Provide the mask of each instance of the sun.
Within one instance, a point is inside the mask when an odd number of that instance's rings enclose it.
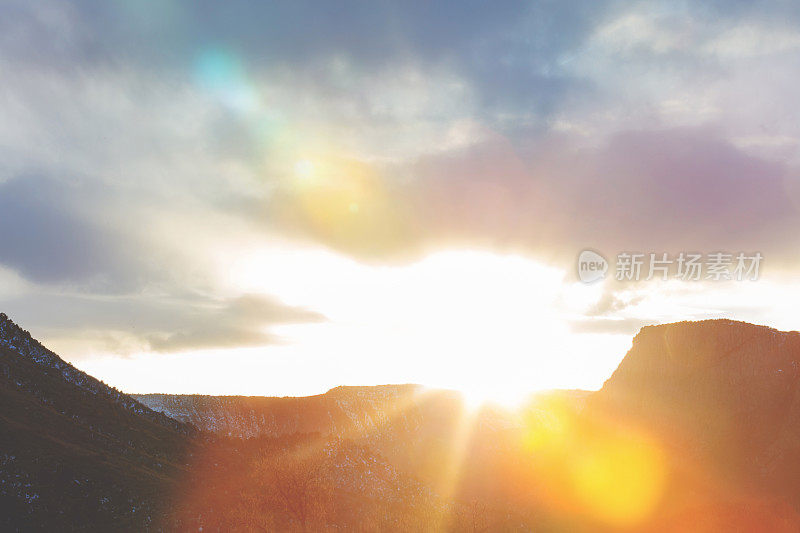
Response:
[[[475,412],[485,408],[497,407],[508,410],[514,410],[520,408],[530,396],[537,391],[528,391],[517,388],[508,388],[502,383],[485,383],[483,384],[465,385],[458,390],[462,397],[464,403],[464,407],[470,412]]]
[[[344,382],[352,384],[403,382],[462,392],[465,403],[474,408],[485,404],[514,407],[532,393],[555,389],[598,389],[616,366],[631,339],[622,336],[575,332],[572,323],[602,295],[596,287],[569,281],[563,271],[529,257],[478,250],[453,249],[432,253],[408,263],[370,264],[331,251],[300,247],[281,248],[276,245],[256,248],[240,256],[224,253],[220,270],[234,282],[233,289],[249,293],[263,293],[288,305],[313,311],[327,320],[306,324],[273,325],[271,331],[284,342],[263,349],[268,356],[247,362],[249,368],[263,368],[252,378],[263,386],[262,373],[285,376],[264,393],[296,395],[298,390],[326,390]],[[305,372],[291,372],[293,366],[328,369],[310,376]],[[337,354],[332,360],[325,354]]]

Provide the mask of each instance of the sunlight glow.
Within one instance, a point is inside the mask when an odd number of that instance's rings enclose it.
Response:
[[[471,406],[488,400],[505,405],[516,404],[532,391],[559,388],[598,388],[608,376],[625,350],[630,339],[620,335],[573,334],[568,321],[592,303],[598,293],[590,288],[582,292],[566,281],[564,272],[525,257],[470,250],[449,251],[433,254],[411,265],[369,266],[333,253],[318,250],[266,248],[251,252],[224,269],[231,280],[236,280],[238,290],[270,293],[288,304],[316,310],[329,320],[325,323],[274,328],[288,342],[270,349],[273,356],[285,352],[288,357],[306,359],[320,353],[345,354],[349,363],[344,383],[401,381],[461,390]]]
[[[470,412],[476,412],[485,407],[490,406],[494,406],[507,409],[515,409],[522,405],[525,400],[529,397],[531,391],[515,388],[506,388],[494,383],[490,382],[482,384],[478,383],[466,384],[461,387],[459,391],[461,393],[465,407]]]
[[[602,297],[602,287],[571,283],[564,272],[524,256],[499,254],[476,250],[450,250],[429,255],[416,262],[401,264],[369,264],[329,251],[277,242],[250,241],[238,234],[230,237],[228,246],[218,248],[209,259],[219,275],[220,290],[230,294],[260,294],[284,304],[312,311],[326,318],[320,322],[273,325],[268,330],[276,342],[262,346],[201,350],[158,354],[135,350],[126,358],[88,357],[80,361],[80,367],[132,393],[168,389],[177,393],[202,393],[293,396],[319,393],[338,385],[374,383],[411,383],[462,391],[468,405],[474,409],[485,402],[514,407],[531,392],[561,388],[598,389],[611,373],[631,344],[629,334],[576,332],[571,325]],[[299,372],[298,368],[314,368],[315,372]]]

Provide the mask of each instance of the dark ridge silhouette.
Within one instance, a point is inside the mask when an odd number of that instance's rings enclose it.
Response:
[[[0,313],[0,489],[0,529],[57,529],[61,526],[104,528],[118,527],[134,529],[152,526],[164,511],[161,499],[187,470],[186,446],[198,433],[195,428],[153,411],[130,397],[78,370],[44,347],[5,315]]]

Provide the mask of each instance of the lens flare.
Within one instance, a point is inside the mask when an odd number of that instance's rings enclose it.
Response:
[[[552,504],[560,509],[588,515],[600,523],[616,528],[628,528],[644,522],[655,510],[665,489],[667,473],[665,456],[655,440],[640,432],[605,419],[596,412],[591,414],[579,412],[567,402],[557,396],[549,396],[541,399],[526,412],[523,446],[533,459],[539,477],[546,480]]]
[[[255,112],[259,106],[259,99],[258,92],[246,75],[245,69],[240,59],[234,54],[224,49],[210,48],[203,51],[197,55],[194,67],[194,78],[198,85],[228,107],[241,112]]]
[[[601,436],[578,453],[571,465],[570,473],[574,482],[578,499],[584,508],[601,521],[617,527],[631,527],[645,520],[657,504],[663,488],[665,475],[664,460],[656,446],[640,436],[613,433]]]
[[[280,215],[287,223],[302,226],[315,237],[349,250],[369,251],[370,247],[390,248],[405,236],[409,228],[398,212],[382,175],[371,163],[332,151],[304,153],[287,165],[289,179],[284,184],[280,203],[276,202]]]

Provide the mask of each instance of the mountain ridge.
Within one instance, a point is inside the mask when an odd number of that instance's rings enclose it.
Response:
[[[140,530],[154,526],[162,514],[172,487],[186,474],[190,445],[199,434],[197,429],[155,412],[126,395],[77,369],[46,348],[4,314],[0,318],[0,481],[0,530],[54,530],[64,526],[100,529],[118,528]]]
[[[170,426],[174,429],[188,434],[197,432],[194,428],[185,427],[173,419],[149,408],[137,401],[130,395],[126,394],[83,372],[64,360],[33,337],[30,332],[20,327],[4,313],[0,313],[0,347],[4,347],[22,357],[26,357],[42,368],[50,368],[61,373],[65,380],[93,394],[105,395],[122,406],[138,415],[149,418],[158,423]],[[8,378],[9,367],[5,365],[4,370]]]

